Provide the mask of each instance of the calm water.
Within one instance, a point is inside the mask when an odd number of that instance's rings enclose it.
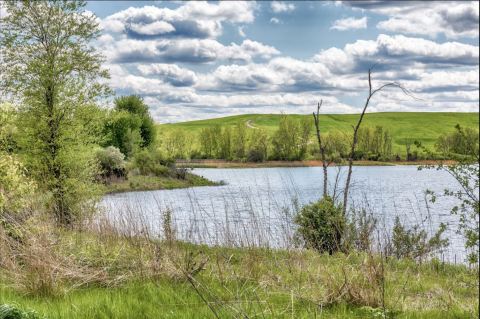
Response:
[[[195,173],[215,181],[225,181],[227,185],[210,187],[197,187],[185,189],[122,193],[106,196],[102,203],[110,219],[130,224],[134,221],[147,226],[152,235],[162,235],[162,214],[167,208],[171,211],[178,237],[194,242],[213,244],[254,245],[276,247],[290,246],[294,227],[291,221],[294,203],[303,204],[317,200],[322,193],[322,167],[301,167],[297,168],[208,169],[194,169]],[[365,208],[377,218],[381,231],[389,231],[396,215],[407,225],[421,224],[430,232],[442,222],[448,225],[449,230],[447,236],[451,243],[445,255],[447,259],[453,259],[456,253],[458,261],[464,256],[462,237],[455,233],[457,226],[456,217],[450,214],[450,210],[456,203],[455,199],[440,196],[434,204],[428,202],[425,197],[425,190],[429,189],[442,194],[445,188],[455,189],[458,187],[452,177],[446,173],[433,170],[418,171],[416,166],[375,166],[371,167],[355,167],[353,174],[353,185],[350,202],[352,206]],[[333,190],[335,177],[338,172],[339,184],[342,189],[347,168],[329,168],[330,190]]]

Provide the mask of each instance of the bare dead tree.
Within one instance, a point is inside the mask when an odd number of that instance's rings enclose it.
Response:
[[[349,190],[351,180],[353,161],[355,151],[358,140],[358,132],[361,125],[367,109],[371,99],[375,94],[389,87],[395,87],[400,89],[407,95],[413,97],[411,93],[400,84],[396,82],[390,82],[382,85],[376,89],[372,89],[371,75],[374,65],[368,71],[369,94],[364,105],[362,112],[356,126],[353,127],[353,138],[349,155],[348,162],[348,170],[346,182],[344,191],[343,212],[345,215],[347,209]]]
[[[326,154],[326,149],[325,145],[322,141],[319,120],[319,115],[320,109],[323,103],[323,100],[319,100],[321,101],[317,104],[317,113],[313,112],[314,121],[316,129],[316,134],[320,152],[323,170],[323,197],[326,197],[328,194],[327,185],[328,187],[328,174],[327,169],[330,163],[328,163],[326,157],[325,152]]]

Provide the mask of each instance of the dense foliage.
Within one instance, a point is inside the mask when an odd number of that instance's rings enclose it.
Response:
[[[99,34],[98,23],[93,15],[84,12],[85,3],[80,1],[6,1],[4,4],[9,14],[1,19],[0,34],[0,44],[2,59],[0,85],[3,91],[21,103],[18,115],[20,136],[19,145],[21,157],[41,188],[48,191],[49,199],[48,205],[58,222],[68,226],[85,208],[83,204],[92,196],[93,166],[89,165],[92,155],[93,136],[88,124],[92,117],[85,122],[84,109],[109,90],[100,80],[108,75],[101,67],[102,57],[96,53],[90,44]]]
[[[268,160],[285,160],[289,161],[298,160],[316,159],[320,158],[318,147],[314,140],[312,128],[312,120],[308,118],[297,119],[288,115],[283,115],[275,131],[270,135],[264,129],[253,126],[250,122],[239,121],[234,124],[225,126],[215,125],[203,128],[196,134],[191,134],[181,129],[175,129],[161,130],[156,144],[167,154],[176,159],[220,159],[233,161],[262,162]],[[399,155],[392,152],[392,136],[389,130],[381,126],[371,127],[367,126],[359,130],[359,144],[354,155],[355,160],[379,160],[386,161],[399,159]],[[350,146],[351,134],[346,134],[336,130],[332,130],[322,137],[325,146],[326,158],[329,162],[340,162],[348,157],[348,151]]]
[[[331,197],[327,196],[316,202],[302,207],[295,217],[295,222],[298,226],[297,231],[297,235],[306,247],[321,252],[326,252],[331,253],[338,251],[342,248],[342,238],[346,224],[346,219],[342,211],[342,207],[336,205]]]
[[[131,156],[140,149],[148,147],[153,144],[155,137],[155,128],[153,120],[149,113],[148,106],[144,103],[142,98],[136,95],[120,96],[114,100],[115,108],[111,113],[105,128],[107,136],[105,144],[118,148],[127,158]]]

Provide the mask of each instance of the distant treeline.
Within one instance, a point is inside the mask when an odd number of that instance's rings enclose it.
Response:
[[[296,160],[319,159],[319,149],[314,134],[313,119],[308,118],[298,119],[287,115],[283,115],[274,133],[269,135],[265,129],[249,126],[244,122],[240,121],[233,126],[226,126],[214,125],[203,129],[197,134],[188,133],[181,129],[173,130],[160,134],[158,144],[163,153],[167,156],[179,159],[218,159],[238,161],[261,162],[267,160]],[[358,145],[354,155],[355,160],[389,161],[451,158],[455,155],[469,154],[465,146],[459,142],[458,132],[440,135],[433,150],[427,150],[420,143],[413,139],[404,139],[401,143],[405,146],[404,150],[393,152],[393,137],[390,130],[382,126],[366,127],[360,128],[358,136]],[[348,157],[352,135],[339,130],[333,130],[322,135],[329,161],[341,161]],[[479,131],[468,128],[464,131],[469,140],[477,139]]]

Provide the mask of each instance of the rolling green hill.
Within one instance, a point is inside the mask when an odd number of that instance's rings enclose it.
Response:
[[[363,125],[368,126],[375,126],[379,125],[390,130],[393,138],[393,145],[394,151],[400,152],[404,153],[404,145],[406,139],[418,140],[424,145],[431,148],[440,134],[453,131],[456,124],[460,124],[463,127],[479,128],[479,113],[457,113],[407,112],[390,112],[388,113],[367,113],[365,117]],[[196,134],[203,128],[215,125],[225,126],[227,125],[234,126],[239,122],[243,122],[248,126],[263,128],[270,134],[276,130],[282,114],[248,114],[242,115],[170,124],[164,124],[158,125],[160,135],[173,130],[182,130],[186,133]],[[346,132],[352,131],[352,127],[358,119],[359,114],[326,114],[320,116],[321,127],[324,132],[335,130]],[[295,115],[288,115],[299,119],[306,116],[313,117],[310,115]]]

